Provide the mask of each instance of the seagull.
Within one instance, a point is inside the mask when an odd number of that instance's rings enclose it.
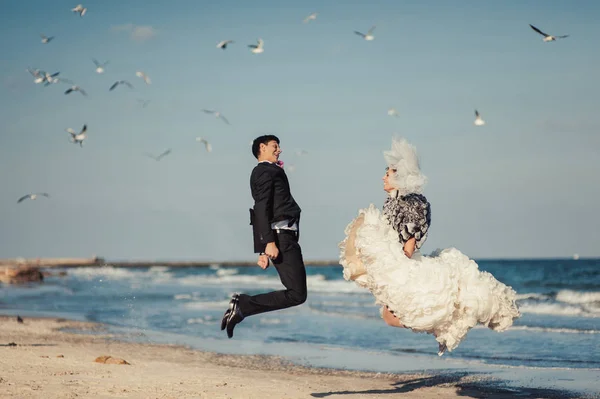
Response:
[[[136,76],[142,78],[147,85],[151,84],[151,80],[144,72],[140,71],[136,71]]]
[[[475,117],[474,125],[478,126],[482,126],[485,125],[485,122],[481,117],[478,111],[476,109],[475,111]]]
[[[374,40],[374,35],[372,34],[376,27],[377,26],[372,26],[366,34],[360,33],[362,32],[354,31],[355,35],[356,34],[363,37],[365,40],[370,41]]]
[[[212,145],[205,139],[197,136],[196,141],[203,143],[205,146],[206,151],[210,153],[211,151],[212,153]]]
[[[50,42],[54,37],[55,36],[48,37],[43,34],[40,34],[41,38],[42,38],[41,41],[43,44],[46,44]]]
[[[309,153],[305,150],[301,149],[297,150],[296,149],[295,153],[297,156],[301,156],[306,155]]]
[[[225,40],[220,42],[219,42],[216,47],[218,48],[222,48],[220,49],[225,50],[228,44],[233,43],[235,42],[232,40]]]
[[[387,112],[387,113],[389,116],[398,117],[400,116],[398,112],[398,111],[393,108],[390,108]]]
[[[71,142],[78,144],[79,144],[81,148],[83,146],[83,142],[86,138],[87,125],[85,124],[84,124],[81,131],[77,133],[71,128],[67,128],[66,131],[67,132],[71,135]]]
[[[151,100],[137,99],[137,100],[141,105],[142,103],[142,107],[145,108],[148,104],[150,101]]]
[[[29,199],[34,200],[39,196],[43,196],[49,198],[49,194],[45,193],[32,193],[34,194],[29,194],[25,195],[18,199],[17,203],[20,203],[26,199]]]
[[[59,78],[57,77],[60,72],[53,73],[55,74],[50,74],[44,71],[37,71],[41,73],[39,77],[34,81],[37,83],[44,83],[44,86],[48,86],[55,83],[61,82],[73,84],[73,82],[67,79],[63,78]]]
[[[119,84],[124,84],[130,88],[131,89],[133,89],[134,88],[132,84],[127,81],[123,80],[122,80],[115,82],[109,89],[109,91],[111,91],[115,89]]]
[[[98,62],[96,59],[92,59],[92,60],[96,66],[96,71],[99,75],[100,74],[104,73],[105,69],[103,68],[110,62],[108,61],[107,61],[103,63]]]
[[[251,52],[255,54],[259,54],[264,52],[264,47],[263,49],[264,44],[263,40],[260,38],[257,40],[258,44],[256,45],[248,45],[249,48],[251,48]]]
[[[544,37],[542,40],[545,42],[549,42],[554,41],[560,38],[560,39],[568,37],[570,35],[555,36],[549,35],[543,32],[534,26],[530,24],[528,25],[535,31],[540,34],[544,36]]]
[[[224,115],[220,112],[213,110],[203,109],[203,112],[209,114],[214,114],[216,118],[219,118],[223,120],[226,124],[230,125],[230,123]]]
[[[316,12],[307,16],[303,21],[303,23],[307,23],[312,20],[316,20],[318,14]]]
[[[162,153],[157,156],[155,156],[149,153],[144,153],[144,155],[145,155],[155,160],[155,161],[159,161],[165,156],[171,153],[171,149],[167,149]]]
[[[27,70],[35,79],[34,78],[34,83],[38,84],[43,82],[44,80],[44,75],[41,73],[43,72],[45,75],[45,72],[44,72],[38,69],[35,69],[27,68]]]
[[[81,5],[83,4],[80,4],[70,10],[73,12],[81,14],[80,15],[80,17],[83,17],[85,14],[87,10],[87,8],[85,8]]]
[[[74,91],[79,91],[82,95],[87,96],[87,93],[79,86],[75,85],[70,88],[66,90],[64,94],[66,95],[69,94]]]

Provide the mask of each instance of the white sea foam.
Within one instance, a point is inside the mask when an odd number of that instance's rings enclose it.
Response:
[[[201,287],[207,285],[220,286],[233,286],[237,289],[252,288],[261,287],[273,289],[281,289],[282,285],[279,277],[259,275],[255,275],[233,274],[225,273],[221,275],[200,275],[188,276],[177,279],[177,281],[180,285]],[[318,274],[316,275],[307,276],[307,284],[309,292],[332,293],[356,293],[369,294],[366,290],[359,288],[359,287],[344,280],[327,280],[324,275]]]
[[[543,327],[521,326],[511,326],[508,331],[522,331],[541,332],[556,333],[579,334],[600,334],[600,330],[584,330],[569,328],[559,328]],[[484,325],[480,327],[485,328]]]
[[[148,274],[151,269],[135,269],[117,268],[110,266],[103,266],[101,267],[86,267],[69,269],[68,274],[81,279],[92,280],[101,278],[109,280],[117,280],[137,278]]]
[[[600,303],[600,292],[584,292],[568,290],[560,290],[556,296],[556,300],[562,302],[572,304],[581,304]]]
[[[216,275],[219,276],[223,276],[234,275],[238,273],[238,270],[236,269],[231,268],[225,269],[220,269],[220,268],[216,270]]]
[[[208,315],[198,318],[191,318],[187,320],[188,325],[189,324],[214,324],[217,320],[213,317]]]
[[[267,325],[274,325],[285,324],[289,324],[289,321],[285,321],[278,318],[261,318],[260,320],[260,324]]]
[[[226,300],[222,301],[203,301],[189,302],[184,304],[184,307],[188,309],[195,309],[193,310],[202,309],[225,309],[228,307],[230,300]]]
[[[570,316],[593,317],[600,317],[600,312],[578,306],[559,303],[538,303],[536,304],[524,304],[519,306],[520,311],[523,313],[543,314],[552,315]]]
[[[516,298],[517,300],[536,299],[548,299],[549,297],[548,295],[537,293],[525,293],[523,294],[517,294]]]

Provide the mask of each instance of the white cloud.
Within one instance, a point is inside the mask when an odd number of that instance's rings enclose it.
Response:
[[[132,40],[140,42],[148,40],[156,36],[157,34],[157,30],[151,26],[147,25],[148,26],[136,25],[131,23],[126,24],[114,26],[110,29],[115,32],[129,32],[130,36]]]

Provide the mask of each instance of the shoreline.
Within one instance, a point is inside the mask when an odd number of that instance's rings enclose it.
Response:
[[[561,390],[538,388],[508,387],[504,382],[484,371],[477,373],[454,370],[439,370],[430,372],[380,373],[304,366],[295,364],[280,356],[223,354],[193,349],[180,345],[126,342],[122,336],[109,332],[110,325],[48,317],[24,317],[24,323],[18,323],[15,316],[0,315],[0,391],[6,392],[9,398],[119,397],[138,398],[259,398],[264,399],[325,397],[330,398],[452,398],[465,397],[498,399],[519,396],[542,398],[578,398],[591,397]],[[95,358],[106,355],[125,359],[130,365],[94,363]]]

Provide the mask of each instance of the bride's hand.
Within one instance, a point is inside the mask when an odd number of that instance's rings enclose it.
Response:
[[[412,237],[405,243],[403,248],[404,250],[404,254],[409,258],[411,258],[414,252],[416,244],[416,239],[413,237]]]

